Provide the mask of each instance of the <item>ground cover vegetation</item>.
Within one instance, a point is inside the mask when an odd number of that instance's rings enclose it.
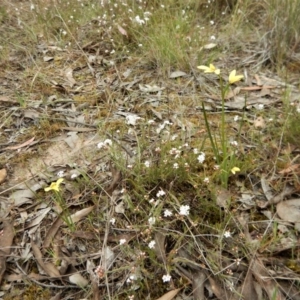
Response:
[[[295,0],[175,0],[73,0],[32,0],[14,1],[2,0],[0,6],[0,201],[1,208],[0,261],[1,299],[232,299],[300,299],[299,272],[300,268],[299,247],[300,214],[299,183],[300,109],[299,96],[300,2]]]

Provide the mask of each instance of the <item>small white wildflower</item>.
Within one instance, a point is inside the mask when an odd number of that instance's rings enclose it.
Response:
[[[114,48],[110,53],[110,54],[114,54],[115,52]]]
[[[156,243],[155,240],[152,240],[148,245],[149,248],[152,249],[154,248]]]
[[[120,239],[120,245],[122,245],[126,243],[126,239]]]
[[[78,174],[74,173],[71,175],[71,179],[74,179],[78,177]]]
[[[102,142],[98,143],[97,147],[100,149],[104,148],[107,149],[111,146],[112,146],[112,141],[111,139],[107,139]]]
[[[163,275],[162,279],[164,283],[165,282],[170,282],[171,278],[171,277],[168,273],[167,275]]]
[[[135,126],[137,121],[137,120],[141,119],[139,116],[135,115],[127,115],[126,118],[126,124]]]
[[[165,195],[166,193],[161,189],[162,190],[158,191],[156,195],[158,198]]]
[[[230,231],[225,231],[224,233],[224,237],[227,238],[231,237],[231,235]]]
[[[178,169],[179,168],[179,164],[178,163],[174,163],[173,166],[174,169]]]
[[[34,4],[31,4],[30,7],[31,10],[34,10],[35,8]]]
[[[111,224],[114,225],[116,220],[115,218],[111,218],[110,221]]]
[[[143,47],[143,44],[138,44],[139,47]]]
[[[236,123],[240,118],[238,115],[235,115],[233,119]]]
[[[232,146],[237,147],[238,146],[238,142],[236,141],[231,141],[230,143]]]
[[[263,110],[264,108],[264,104],[259,104],[255,107],[259,110]]]
[[[57,177],[61,178],[64,177],[64,170],[61,170],[57,173]]]
[[[133,282],[131,281],[136,281],[137,279],[137,275],[136,274],[132,274],[127,278],[126,282],[129,283]]]
[[[149,168],[150,166],[150,160],[149,162],[148,160],[144,162],[145,167]]]
[[[216,38],[213,34],[210,38],[212,40],[216,40]]]
[[[205,160],[205,153],[201,152],[199,156],[198,155],[197,160],[200,161],[198,162],[202,164]]]
[[[204,183],[208,184],[210,181],[208,177],[205,177],[203,181]]]
[[[165,8],[165,5],[161,4],[161,6],[160,4],[161,8]]]
[[[215,23],[212,19],[210,22],[211,25],[214,25]]]
[[[182,215],[188,216],[189,214],[190,206],[188,205],[182,205],[181,207],[180,205],[180,209],[179,214]]]
[[[142,18],[141,20],[139,16],[136,16],[134,20],[135,20],[135,22],[139,24],[140,25],[146,24],[145,23],[145,22]]]
[[[130,164],[128,165],[127,166],[128,169],[132,169],[133,167],[134,166]]]
[[[194,148],[193,151],[194,154],[198,154],[199,152],[197,148]]]
[[[62,33],[63,35],[67,35],[67,31],[63,30]]]
[[[154,217],[150,217],[148,220],[149,225],[151,226],[155,224],[156,218]]]
[[[218,165],[214,165],[213,169],[215,170],[219,170],[220,168],[220,166]]]
[[[149,200],[149,204],[150,202],[151,204],[155,202],[155,200],[156,199],[152,198]]]
[[[169,217],[173,215],[172,211],[168,210],[170,209],[165,209],[164,213],[164,217]]]
[[[161,152],[161,148],[160,147],[156,147],[155,150],[155,152],[160,153]]]

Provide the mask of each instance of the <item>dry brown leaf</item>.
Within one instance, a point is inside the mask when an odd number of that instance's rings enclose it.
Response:
[[[265,128],[266,124],[263,118],[263,117],[260,116],[256,118],[253,123],[255,128],[263,128],[261,129]]]
[[[292,165],[278,172],[280,174],[288,174],[294,172],[298,167],[299,169],[300,164],[295,164],[293,165]]]
[[[33,254],[39,266],[51,277],[58,278],[56,277],[61,277],[61,276],[58,270],[55,265],[49,262],[44,262],[45,258],[44,260],[42,253],[37,245],[32,241],[31,244]]]
[[[74,284],[80,287],[86,287],[89,283],[89,281],[84,278],[81,274],[77,273],[75,274],[74,274],[70,276],[69,277],[69,281]]]
[[[203,271],[195,271],[197,272],[193,272],[192,276],[193,290],[194,299],[205,299],[204,292],[204,284],[207,278],[207,277]]]
[[[7,170],[4,168],[0,170],[0,184],[2,184],[5,180],[7,176]]]
[[[266,268],[260,258],[253,258],[250,264],[251,266],[251,271],[252,271],[255,278],[261,286],[266,292],[267,293],[270,300],[284,300],[285,298],[282,294],[280,290],[278,289],[278,285],[275,279],[272,279],[272,278],[267,271]]]
[[[158,231],[155,235],[155,252],[158,259],[161,262],[165,265],[167,264],[167,260],[165,250],[165,236],[163,233],[159,232]]]
[[[125,36],[128,37],[127,31],[122,27],[119,25],[117,25],[117,27],[120,33]]]
[[[92,207],[88,207],[76,212],[77,213],[75,213],[71,215],[71,219],[73,223],[76,223],[89,214],[94,208],[94,206],[90,206]]]
[[[12,242],[13,242],[14,234],[14,228],[11,223],[7,221],[3,221],[3,228],[0,232],[0,282],[1,284],[6,268],[6,260],[10,254]]]
[[[158,300],[172,300],[178,293],[181,289],[182,288],[180,288],[170,291],[162,296],[162,297],[155,299]]]
[[[43,244],[43,253],[45,253],[50,245],[56,234],[63,223],[63,221],[61,217],[59,215],[56,220],[53,223],[47,233],[44,239]]]
[[[277,204],[276,209],[278,215],[281,219],[285,221],[290,222],[296,223],[300,221],[300,198],[296,199],[295,199],[284,201],[283,201]]]
[[[76,83],[75,79],[73,77],[73,69],[71,68],[67,68],[64,72],[64,74],[71,88],[73,88],[73,87]]]
[[[4,150],[15,150],[25,147],[29,145],[34,141],[35,137],[32,138],[25,142],[19,145],[14,146],[10,146],[3,149]]]
[[[221,207],[227,209],[231,201],[231,196],[232,196],[230,191],[221,187],[217,190],[216,195],[216,201],[217,205]]]

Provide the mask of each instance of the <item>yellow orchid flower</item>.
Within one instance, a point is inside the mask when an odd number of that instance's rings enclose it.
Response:
[[[203,65],[196,67],[199,69],[204,71],[204,73],[214,73],[218,75],[220,74],[220,69],[218,69],[212,64],[210,64],[209,67]]]
[[[240,168],[236,167],[233,167],[231,170],[232,173],[235,174],[237,174],[235,173],[240,171]]]
[[[60,184],[65,180],[63,178],[59,178],[56,182],[52,182],[50,186],[45,188],[44,187],[45,192],[51,191],[51,190],[59,192],[60,189],[59,188]]]
[[[245,77],[242,75],[236,75],[236,70],[235,70],[231,71],[231,72],[229,76],[229,83],[232,84],[239,81]]]

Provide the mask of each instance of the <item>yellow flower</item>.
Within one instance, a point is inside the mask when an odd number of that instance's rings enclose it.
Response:
[[[240,171],[240,168],[236,167],[233,167],[231,170],[232,173],[235,174],[237,174],[235,173]]]
[[[214,73],[218,75],[220,74],[220,69],[216,69],[216,67],[212,64],[210,64],[209,67],[203,65],[196,67],[199,69],[204,71],[204,73]]]
[[[64,179],[63,178],[59,178],[56,182],[52,182],[50,186],[43,189],[47,192],[53,190],[59,192],[59,187],[61,183],[62,183]]]
[[[232,84],[239,81],[243,78],[245,77],[242,75],[236,75],[236,70],[234,70],[230,73],[229,78],[229,83]]]

